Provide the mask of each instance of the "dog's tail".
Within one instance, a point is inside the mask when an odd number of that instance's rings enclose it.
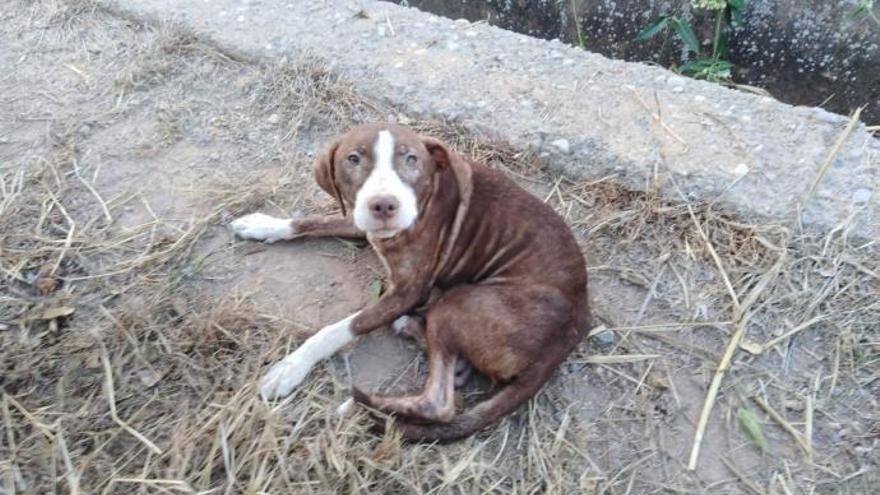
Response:
[[[422,424],[410,422],[398,416],[395,426],[401,433],[403,439],[415,442],[449,442],[469,436],[495,423],[505,416],[517,410],[520,406],[537,393],[552,374],[558,363],[542,363],[541,368],[531,368],[528,373],[517,376],[488,399],[457,415],[449,423],[436,423]]]

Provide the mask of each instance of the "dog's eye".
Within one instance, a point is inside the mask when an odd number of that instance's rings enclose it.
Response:
[[[413,154],[409,154],[405,157],[405,161],[406,165],[410,166],[414,166],[417,162],[417,157]]]
[[[347,159],[350,163],[354,165],[358,165],[360,162],[360,156],[354,153],[351,153],[347,158]]]

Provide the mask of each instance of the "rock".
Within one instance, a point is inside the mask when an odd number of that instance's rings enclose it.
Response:
[[[550,143],[555,147],[561,152],[565,154],[571,154],[571,147],[569,141],[566,139],[562,138],[555,140]]]
[[[602,347],[610,345],[614,343],[614,333],[610,330],[605,330],[600,332],[593,336],[594,341],[595,340],[596,344]]]
[[[273,113],[268,117],[267,122],[272,125],[275,125],[279,124],[281,120],[281,116],[277,113]]]

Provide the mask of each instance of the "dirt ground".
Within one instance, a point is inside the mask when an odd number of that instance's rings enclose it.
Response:
[[[875,493],[880,491],[880,250],[875,242],[850,237],[846,224],[819,236],[790,225],[749,225],[703,204],[667,201],[600,182],[574,184],[543,172],[539,160],[446,123],[416,120],[363,96],[314,57],[266,61],[227,51],[178,25],[134,19],[87,0],[12,0],[0,7],[0,389],[0,493],[759,493]],[[243,213],[331,212],[333,205],[311,178],[311,161],[331,137],[354,123],[390,119],[414,126],[504,170],[563,214],[579,237],[589,262],[596,329],[530,405],[482,434],[449,446],[402,444],[394,434],[372,436],[364,414],[338,419],[334,408],[347,398],[351,383],[385,391],[417,388],[424,369],[415,345],[380,331],[313,371],[302,388],[280,404],[259,400],[255,385],[262,371],[315,330],[369,303],[384,273],[367,246],[334,239],[264,245],[233,240],[227,222]],[[687,469],[705,402],[711,405],[694,470]],[[469,404],[484,391],[471,383],[460,398]]]

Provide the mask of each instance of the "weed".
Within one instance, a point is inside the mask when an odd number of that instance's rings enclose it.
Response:
[[[860,0],[854,9],[849,14],[849,20],[855,22],[860,22],[865,19],[869,19],[874,22],[878,26],[880,26],[880,19],[874,11],[875,0]]]
[[[694,78],[716,82],[727,81],[731,79],[734,66],[729,60],[729,42],[728,35],[730,28],[740,22],[742,13],[746,0],[692,0],[691,4],[695,9],[716,11],[715,22],[711,56],[701,58],[678,67],[679,72]],[[702,55],[702,47],[689,21],[678,14],[665,14],[658,17],[650,23],[635,37],[635,41],[639,42],[648,40],[663,32],[672,30],[689,52],[698,56]]]

